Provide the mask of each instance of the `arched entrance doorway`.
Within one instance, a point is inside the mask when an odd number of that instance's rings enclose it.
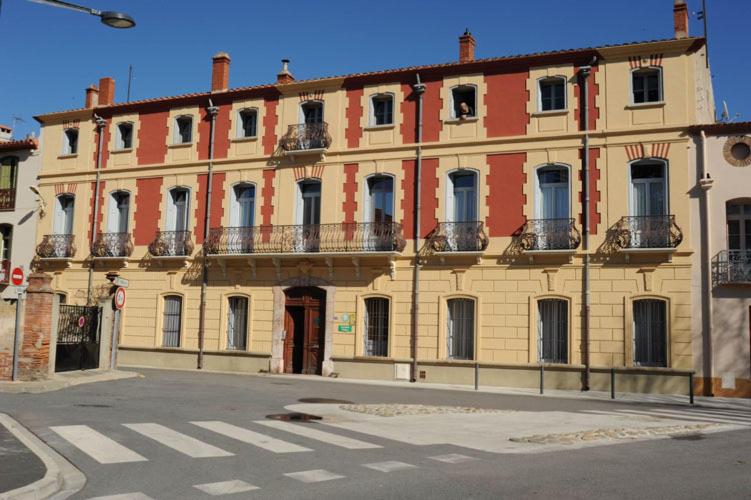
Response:
[[[284,345],[284,373],[321,374],[324,354],[325,324],[325,302],[326,295],[324,291],[315,287],[295,287],[285,290]]]

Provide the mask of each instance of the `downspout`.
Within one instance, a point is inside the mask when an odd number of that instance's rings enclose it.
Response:
[[[703,341],[702,371],[703,379],[702,387],[704,396],[713,396],[712,384],[713,372],[713,304],[711,292],[712,274],[711,258],[712,254],[711,243],[711,221],[709,213],[710,196],[709,192],[713,182],[707,171],[707,148],[705,130],[700,130],[700,143],[702,152],[701,159],[701,177],[699,184],[703,192],[703,203],[701,217],[704,223],[699,225],[702,229],[701,235],[702,253],[701,258],[703,311],[702,319],[704,336]]]
[[[208,161],[207,184],[205,202],[205,210],[202,254],[202,279],[200,296],[199,317],[198,346],[197,369],[203,369],[206,305],[206,295],[208,284],[207,242],[209,233],[211,206],[212,199],[213,181],[214,142],[215,134],[215,122],[218,111],[218,107],[214,106],[210,98],[209,105],[206,109],[210,117],[210,138],[208,156]]]
[[[582,118],[584,134],[583,138],[582,171],[583,205],[582,216],[583,284],[582,338],[582,358],[584,367],[581,390],[588,391],[590,387],[590,307],[591,303],[590,274],[589,239],[590,229],[590,200],[589,165],[589,116],[588,93],[588,78],[591,72],[591,65],[579,67],[579,72],[581,79],[581,93],[583,114]]]
[[[91,254],[97,236],[98,216],[99,215],[101,171],[104,128],[106,125],[106,120],[95,114],[94,115],[98,136],[98,148],[96,162],[96,172],[94,196],[94,212],[92,220],[90,244],[89,248]],[[87,297],[87,305],[91,305],[93,281],[94,264],[92,259],[89,266],[88,274]]]
[[[421,227],[420,223],[421,211],[421,176],[422,154],[423,104],[423,96],[427,87],[420,82],[419,72],[416,76],[416,82],[412,87],[417,97],[416,110],[417,117],[416,130],[416,154],[414,194],[415,198],[414,215],[414,251],[412,297],[412,318],[410,346],[411,365],[410,376],[410,382],[416,382],[418,366],[417,359],[417,346],[419,323],[419,286],[420,264],[419,254],[421,239]]]

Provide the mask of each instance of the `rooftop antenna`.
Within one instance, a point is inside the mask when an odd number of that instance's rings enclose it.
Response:
[[[720,121],[722,122],[729,123],[733,122],[738,119],[741,115],[740,113],[736,113],[731,117],[728,107],[727,102],[723,99],[723,110]]]
[[[18,122],[22,123],[26,123],[27,122],[23,118],[13,114],[12,119],[12,127],[11,136],[12,138],[14,134],[15,136],[16,124]]]
[[[705,40],[705,62],[707,69],[709,66],[709,59],[708,36],[708,20],[706,4],[706,0],[702,0],[702,10],[697,12],[697,19],[703,21],[703,32]]]
[[[129,65],[128,81],[127,90],[126,102],[130,102],[131,88],[132,77],[133,69],[132,65]]]

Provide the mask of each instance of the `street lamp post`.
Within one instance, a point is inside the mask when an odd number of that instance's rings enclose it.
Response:
[[[29,0],[37,3],[44,4],[90,14],[99,17],[102,23],[110,27],[120,29],[125,29],[134,27],[136,23],[132,17],[125,13],[113,11],[103,11],[59,0]]]

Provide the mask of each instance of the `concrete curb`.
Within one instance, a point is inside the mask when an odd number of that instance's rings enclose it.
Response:
[[[56,374],[53,378],[46,380],[14,382],[0,382],[0,393],[45,393],[83,384],[119,380],[133,378],[141,376],[138,372],[116,371],[102,371],[91,374],[88,372],[66,372],[66,374]]]
[[[6,414],[0,413],[0,425],[4,426],[43,462],[47,470],[43,478],[25,486],[0,494],[0,500],[29,500],[52,499],[61,500],[67,498],[82,489],[86,482],[86,477],[69,462],[19,423]]]

